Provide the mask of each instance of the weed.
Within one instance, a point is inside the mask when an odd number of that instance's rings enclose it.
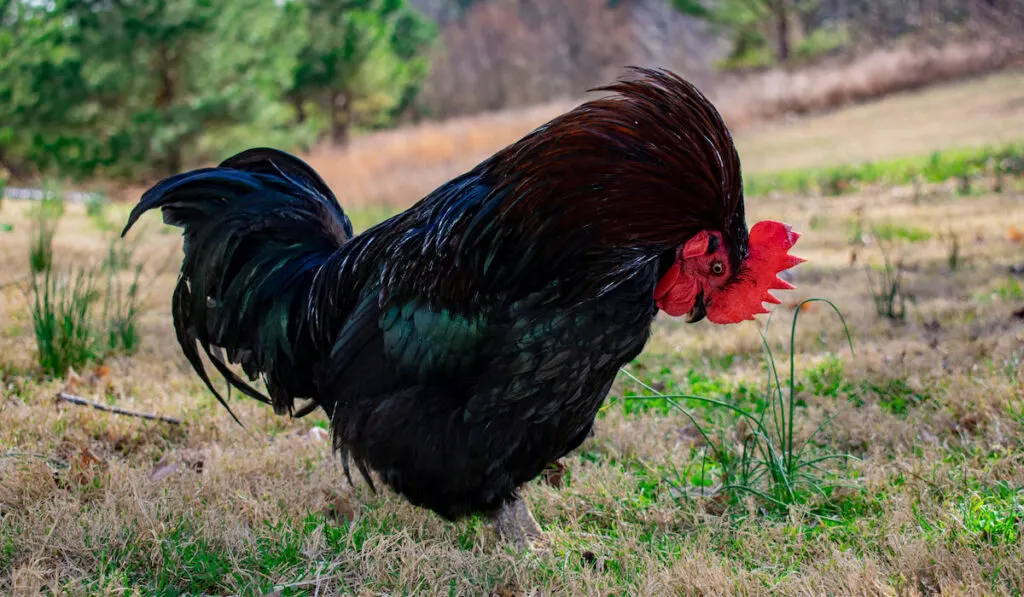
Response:
[[[810,368],[805,372],[806,384],[798,384],[799,389],[806,388],[816,396],[831,397],[836,397],[842,392],[849,391],[849,385],[846,380],[844,363],[837,355],[829,355],[818,364]]]
[[[844,193],[850,191],[859,179],[858,172],[850,167],[842,166],[828,169],[819,176],[819,184],[823,194],[831,196],[836,196]]]
[[[761,499],[769,506],[785,511],[794,505],[807,503],[811,495],[827,495],[826,489],[832,486],[828,479],[831,475],[820,466],[827,461],[854,458],[850,455],[829,453],[813,456],[808,450],[814,437],[832,421],[828,418],[809,437],[798,444],[795,434],[797,382],[795,376],[795,349],[798,318],[801,310],[798,306],[794,314],[790,336],[790,374],[785,386],[779,376],[773,354],[763,333],[762,339],[767,361],[769,378],[764,401],[756,411],[750,411],[729,402],[695,395],[664,395],[627,371],[622,371],[657,399],[662,400],[687,417],[709,447],[710,467],[703,461],[699,471],[687,470],[684,477],[675,472],[674,479],[664,479],[677,493],[684,494],[683,483],[705,486],[715,477],[721,484],[716,493],[725,492],[735,504],[741,494],[751,494]],[[739,416],[748,432],[741,438],[739,448],[723,437],[724,431],[719,430],[719,441],[714,441],[693,415],[679,404],[680,399],[702,402],[731,411]],[[825,299],[810,299],[800,303],[823,302],[831,306],[846,327],[845,321],[835,305]],[[852,351],[852,340],[847,329],[847,338]],[[633,400],[650,398],[634,396]]]
[[[968,497],[956,506],[953,517],[959,519],[965,530],[986,543],[1012,545],[1016,543],[1022,526],[1024,526],[1024,489],[1014,489],[1005,483],[1001,482],[990,487],[986,487]]]
[[[892,378],[879,382],[865,382],[861,385],[862,394],[873,393],[878,396],[878,404],[884,410],[895,415],[906,415],[911,408],[919,405],[929,400],[931,396],[928,392],[915,391],[903,378]]]
[[[85,202],[86,214],[89,218],[105,219],[106,211],[108,204],[106,197],[100,193],[92,193]]]
[[[993,284],[989,290],[975,293],[971,298],[980,303],[987,303],[995,301],[1019,301],[1024,300],[1024,286],[1018,278],[1011,276],[1006,276]]]
[[[945,244],[947,259],[947,263],[950,271],[957,271],[963,263],[960,247],[959,237],[951,230],[941,237]]]
[[[872,234],[875,238],[881,241],[893,241],[920,242],[928,240],[932,238],[932,234],[928,229],[913,227],[901,226],[890,223],[885,223],[872,227]]]
[[[38,275],[33,275],[31,279],[33,298],[31,308],[38,353],[38,362],[44,373],[56,377],[64,374],[68,368],[80,368],[97,356],[97,343],[96,332],[89,319],[90,309],[99,297],[95,287],[93,274],[86,269],[78,269],[63,277],[57,276],[48,267],[43,273],[41,283]]]
[[[107,340],[107,349],[112,352],[122,352],[126,354],[132,354],[137,350],[139,343],[138,319],[140,314],[139,287],[139,280],[142,269],[142,264],[136,264],[131,282],[125,290],[120,277],[112,268],[107,270],[108,275],[107,290],[104,306],[103,319],[106,324]]]
[[[89,362],[111,354],[132,354],[137,350],[140,340],[138,321],[141,311],[139,292],[142,263],[133,263],[134,247],[125,249],[116,240],[108,248],[108,256],[100,267],[81,266],[73,268],[67,276],[56,276],[50,268],[31,276],[32,312],[38,351],[38,362],[45,374],[53,376],[63,375],[69,367],[78,369]],[[131,281],[126,286],[119,269],[133,267]],[[103,293],[97,287],[96,280],[106,273],[106,286]],[[94,318],[93,309],[102,300],[102,313],[99,319]]]
[[[57,193],[44,198],[31,212],[31,241],[29,257],[30,267],[33,274],[51,270],[53,263],[53,252],[52,245],[58,224],[64,212],[63,198]]]
[[[1019,279],[1012,277],[1005,277],[1001,283],[997,284],[993,290],[992,297],[1004,301],[1017,301],[1024,300],[1024,286]]]
[[[869,265],[866,269],[869,287],[876,313],[880,317],[898,321],[906,320],[906,304],[911,298],[904,289],[903,270],[903,262],[899,261],[894,263],[890,255],[890,249],[887,243],[879,239],[879,246],[883,261],[881,268],[873,268]]]
[[[113,272],[128,270],[135,267],[135,254],[139,244],[144,235],[133,235],[132,237],[122,238],[118,236],[114,236],[108,245],[108,250],[107,255],[102,264],[103,269]]]

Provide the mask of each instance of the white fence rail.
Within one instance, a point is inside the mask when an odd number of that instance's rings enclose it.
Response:
[[[36,188],[7,187],[3,189],[3,198],[15,200],[42,200],[49,196],[58,194],[63,197],[64,201],[71,203],[82,203],[103,198],[103,194],[77,191],[65,191],[57,193]]]

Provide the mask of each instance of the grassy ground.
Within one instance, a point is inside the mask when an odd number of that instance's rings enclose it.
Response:
[[[364,486],[348,487],[322,433],[323,416],[289,421],[252,402],[232,402],[249,431],[239,428],[203,388],[179,353],[170,324],[169,304],[181,239],[150,217],[137,254],[146,262],[140,351],[60,379],[44,379],[36,372],[29,301],[18,282],[28,278],[26,206],[8,201],[0,211],[0,222],[14,225],[0,237],[0,489],[0,593],[141,594],[443,594],[536,595],[569,594],[1020,595],[1024,582],[1024,283],[1008,269],[1024,260],[1024,188],[1018,179],[999,194],[956,195],[953,184],[880,190],[831,198],[794,196],[748,199],[749,221],[772,217],[791,222],[804,234],[795,252],[809,260],[793,272],[798,291],[786,293],[766,336],[786,379],[790,320],[800,298],[828,297],[842,310],[853,336],[856,355],[845,348],[841,324],[818,302],[802,311],[796,337],[794,435],[812,439],[809,454],[845,453],[857,459],[823,463],[821,492],[803,485],[789,511],[738,490],[714,497],[724,467],[710,455],[715,446],[735,451],[750,434],[740,415],[692,399],[681,402],[714,443],[710,446],[692,421],[660,400],[629,400],[644,391],[623,374],[598,422],[595,436],[565,462],[566,472],[532,484],[525,491],[539,521],[552,537],[552,551],[528,556],[500,543],[481,519],[452,524]],[[764,406],[765,363],[757,324],[722,327],[658,319],[654,339],[628,372],[665,394],[695,393],[753,410]],[[102,258],[111,231],[70,205],[54,241],[57,264]],[[904,322],[877,316],[865,266],[882,262],[881,239],[893,260],[903,259],[902,286],[912,298]],[[60,389],[130,409],[182,417],[182,426],[149,422],[53,402]],[[849,155],[873,159],[882,155],[857,153],[854,132],[871,126],[855,118],[836,143],[851,140]],[[951,116],[961,112],[925,93],[921,103]],[[800,136],[765,153],[802,152]],[[958,268],[950,270],[951,232],[958,238]],[[379,210],[355,213],[361,227],[380,217]],[[124,221],[120,205],[106,215],[110,222]]]

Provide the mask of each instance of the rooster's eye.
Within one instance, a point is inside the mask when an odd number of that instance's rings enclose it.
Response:
[[[711,267],[711,272],[715,275],[722,275],[724,272],[724,265],[720,262],[715,261]]]

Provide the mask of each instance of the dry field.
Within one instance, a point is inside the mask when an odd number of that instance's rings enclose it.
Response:
[[[1024,262],[1024,182],[1016,180],[1002,192],[958,196],[951,187],[881,189],[838,197],[749,197],[749,221],[771,217],[788,221],[804,234],[795,251],[809,260],[793,272],[797,291],[786,293],[767,333],[784,383],[789,376],[789,324],[800,298],[830,298],[846,316],[856,352],[845,347],[841,324],[821,302],[801,310],[795,345],[795,438],[812,439],[808,455],[844,454],[854,458],[821,462],[818,485],[801,484],[788,512],[739,489],[714,495],[724,466],[709,456],[714,448],[736,452],[751,429],[735,412],[694,400],[680,401],[699,425],[659,400],[627,400],[639,385],[623,375],[597,425],[596,435],[564,463],[567,471],[529,485],[526,497],[552,540],[551,550],[527,555],[498,542],[485,520],[447,523],[384,492],[374,496],[363,483],[348,486],[322,432],[323,416],[289,421],[250,401],[231,402],[248,429],[237,427],[190,370],[173,337],[169,308],[181,238],[148,216],[136,255],[145,262],[140,350],[56,380],[38,374],[26,281],[29,238],[25,205],[8,201],[0,218],[14,228],[0,237],[0,594],[179,594],[724,595],[1021,595],[1024,584],[1024,278],[1009,271]],[[836,113],[746,132],[739,140],[747,163],[756,169],[807,166],[1006,139],[1023,121],[1022,74],[1005,73],[968,84],[915,93]],[[652,343],[628,371],[662,393],[707,396],[752,411],[764,405],[766,368],[759,332],[765,321],[734,326],[688,325],[660,317]],[[54,240],[57,265],[102,258],[110,235],[78,206],[69,206]],[[902,286],[911,299],[903,322],[878,317],[865,265],[882,262],[881,239],[893,260],[903,260]],[[53,401],[61,389],[128,409],[181,417],[182,426],[146,421]],[[959,241],[956,269],[950,269],[951,232]],[[105,218],[120,225],[126,212],[118,205]],[[354,218],[364,226],[379,214],[364,210]],[[344,199],[344,177],[330,179]]]
[[[804,97],[826,98],[806,107],[819,109],[861,100],[866,96],[884,95],[888,75],[893,86],[902,81],[892,73],[928,69],[930,63],[917,64],[918,54],[877,53],[832,72],[770,72],[757,79],[731,82],[709,92],[736,133],[747,172],[831,165],[923,153],[943,148],[1018,140],[1024,127],[1024,69],[1009,70],[965,82],[946,84],[923,91],[907,91],[833,112],[773,121],[767,125],[758,125],[757,110],[767,110],[770,116],[782,111],[796,89]],[[567,100],[531,108],[455,119],[358,137],[346,150],[325,149],[304,157],[338,193],[346,205],[369,207],[384,205],[404,208],[444,182],[473,167],[476,163],[558,114],[576,105]],[[935,61],[955,72],[956,54],[946,62]]]

